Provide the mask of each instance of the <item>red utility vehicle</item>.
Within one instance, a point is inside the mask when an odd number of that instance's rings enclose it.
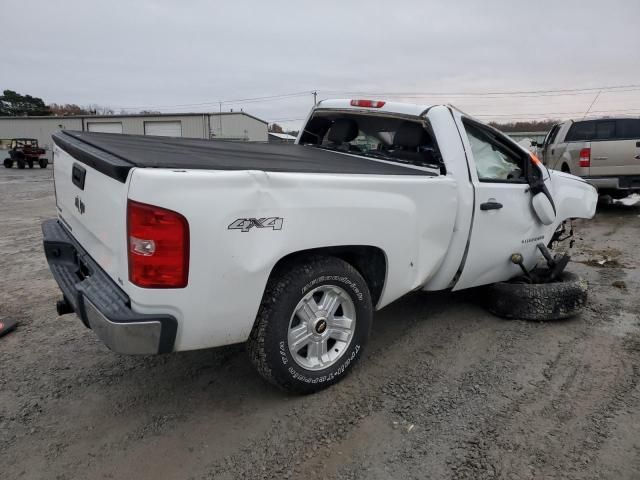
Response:
[[[19,169],[24,169],[27,165],[31,168],[33,168],[35,162],[42,168],[46,168],[48,164],[48,159],[44,156],[46,151],[38,146],[38,140],[33,138],[16,138],[10,140],[9,157],[4,159],[4,164],[5,168],[12,168],[14,161]]]

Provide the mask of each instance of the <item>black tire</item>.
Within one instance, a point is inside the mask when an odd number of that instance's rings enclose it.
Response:
[[[13,164],[13,161],[9,158],[5,158],[3,162],[5,168],[12,168]]]
[[[482,292],[484,304],[488,310],[496,315],[504,318],[543,321],[564,319],[575,315],[580,312],[587,302],[587,283],[575,274],[565,271],[558,280],[550,283],[534,284],[511,282],[501,282],[484,287]]]
[[[567,173],[571,173],[569,166],[566,163],[562,165],[561,170],[563,172]]]
[[[34,167],[34,163],[33,160],[27,160],[28,167],[31,169],[35,168]]]
[[[20,169],[25,169],[26,165],[26,163],[24,159],[18,159],[17,162],[17,167]]]
[[[47,168],[48,163],[48,159],[46,158],[42,158],[38,160],[39,165],[41,169]]]
[[[266,380],[280,388],[290,392],[306,394],[315,392],[326,388],[342,379],[362,355],[370,333],[373,310],[369,289],[359,272],[348,263],[335,257],[314,257],[284,266],[274,273],[268,282],[248,344],[249,351],[252,362],[258,371]],[[355,309],[355,327],[350,341],[336,360],[326,368],[319,370],[305,369],[293,358],[288,345],[288,334],[291,320],[297,305],[309,293],[325,285],[336,286],[349,295]]]

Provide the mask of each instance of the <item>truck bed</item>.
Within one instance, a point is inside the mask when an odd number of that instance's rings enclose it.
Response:
[[[252,170],[283,172],[389,175],[411,175],[432,176],[436,174],[421,169],[299,145],[287,144],[268,144],[180,138],[114,134],[63,130],[55,133],[52,140],[79,161],[85,163],[107,175],[124,183],[130,169],[136,167],[177,169]]]

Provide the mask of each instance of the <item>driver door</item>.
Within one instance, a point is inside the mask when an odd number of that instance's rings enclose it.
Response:
[[[512,253],[522,253],[528,268],[536,259],[536,244],[544,240],[545,228],[533,211],[531,190],[527,179],[533,166],[529,156],[507,137],[484,125],[459,117],[459,127],[467,155],[470,176],[474,187],[474,211],[470,237],[462,271],[453,290],[457,290],[506,280],[521,273],[521,269],[510,261]]]

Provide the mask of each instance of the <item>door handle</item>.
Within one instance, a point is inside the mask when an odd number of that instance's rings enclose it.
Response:
[[[84,190],[85,183],[86,169],[82,167],[75,163],[72,168],[72,183],[78,187],[82,190]]]
[[[594,160],[606,160],[609,158],[606,156],[597,156],[599,157],[594,157]]]
[[[493,210],[497,210],[503,208],[503,206],[501,203],[494,201],[490,201],[480,204],[480,209],[483,211]]]

